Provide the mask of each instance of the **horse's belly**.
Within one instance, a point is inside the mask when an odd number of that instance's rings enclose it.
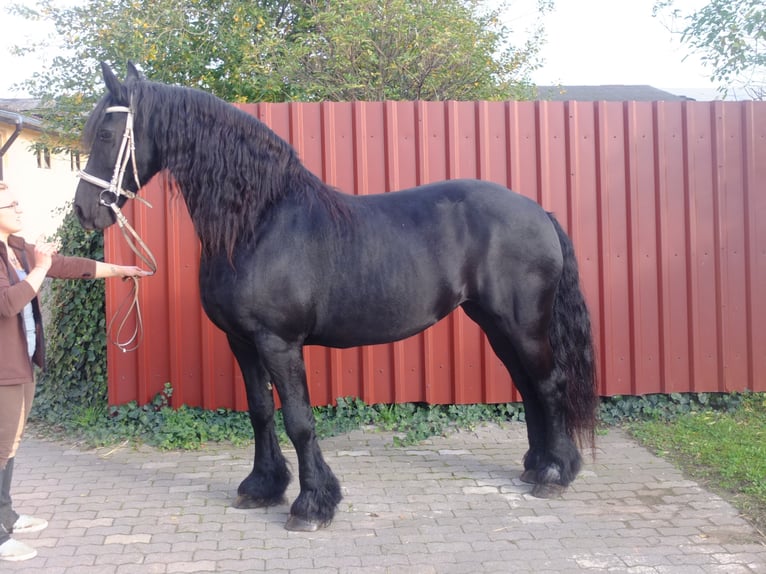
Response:
[[[402,301],[394,298],[347,301],[343,304],[330,305],[318,316],[315,327],[305,343],[344,348],[356,346],[386,343],[403,339],[419,333],[437,322],[452,311],[462,300],[459,294],[453,293],[443,297],[417,297],[415,293],[409,293]]]
[[[427,323],[397,327],[381,324],[371,328],[357,325],[355,329],[346,329],[342,330],[334,329],[313,334],[306,339],[305,344],[310,345],[319,345],[337,348],[347,348],[366,345],[384,344],[404,339],[420,332],[437,322],[433,321]]]

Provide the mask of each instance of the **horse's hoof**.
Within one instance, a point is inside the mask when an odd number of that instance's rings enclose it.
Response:
[[[566,490],[566,487],[558,484],[548,483],[543,484],[536,484],[530,494],[536,498],[547,499],[561,498]]]
[[[239,509],[248,509],[269,507],[287,503],[286,498],[272,499],[255,498],[246,494],[239,494],[232,507]]]
[[[288,519],[285,525],[285,529],[289,531],[308,532],[314,532],[321,528],[327,527],[330,523],[330,521],[322,523],[305,520],[291,514]]]
[[[526,469],[520,476],[520,480],[525,483],[530,484],[537,484],[538,480],[537,479],[537,472],[532,469]]]

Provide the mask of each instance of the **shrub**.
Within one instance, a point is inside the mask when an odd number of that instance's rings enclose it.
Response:
[[[77,280],[54,280],[46,287],[44,295],[46,343],[46,370],[38,376],[38,385],[32,417],[55,422],[83,416],[86,411],[104,409],[107,401],[105,298],[103,281]],[[103,234],[99,232],[86,232],[79,224],[73,212],[70,208],[56,234],[60,247],[60,252],[67,255],[103,260]]]

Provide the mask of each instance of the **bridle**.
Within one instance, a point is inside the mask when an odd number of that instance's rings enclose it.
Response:
[[[129,199],[137,199],[151,208],[150,203],[133,192],[123,188],[122,184],[127,166],[130,161],[137,189],[141,189],[136,162],[135,143],[133,126],[134,114],[129,106],[113,106],[106,108],[105,113],[127,113],[125,129],[116,161],[111,181],[107,182],[82,170],[78,171],[77,177],[103,189],[99,194],[99,204],[110,208],[113,212],[123,236],[131,250],[154,274],[157,269],[156,260],[149,248],[129,223],[117,203],[121,195]],[[132,351],[138,348],[143,339],[143,324],[138,297],[139,285],[137,277],[130,277],[133,281],[132,293],[119,307],[109,324],[107,331],[109,339],[123,352]],[[133,333],[129,335],[125,341],[120,341],[121,335],[131,313],[135,308],[136,324]],[[122,318],[114,332],[114,327],[120,314]]]

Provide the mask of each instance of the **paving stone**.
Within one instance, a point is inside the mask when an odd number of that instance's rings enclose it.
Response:
[[[284,531],[289,505],[242,511],[231,507],[239,483],[252,469],[252,446],[210,445],[199,451],[160,452],[144,446],[81,450],[58,442],[26,437],[18,454],[13,495],[18,511],[48,518],[50,528],[24,537],[24,541],[38,548],[39,556],[30,562],[1,564],[2,573],[69,574],[171,574],[187,572],[231,572],[409,574],[616,572],[632,574],[686,574],[733,573],[766,574],[766,541],[724,500],[683,476],[671,463],[656,457],[615,428],[599,438],[595,461],[586,453],[584,470],[561,499],[541,500],[530,496],[531,487],[518,480],[527,446],[524,424],[485,425],[404,448],[393,446],[393,434],[366,428],[322,441],[324,455],[342,483],[344,499],[330,528],[311,534]],[[293,448],[283,449],[295,476],[298,464]],[[299,493],[296,479],[286,492],[291,501]]]

